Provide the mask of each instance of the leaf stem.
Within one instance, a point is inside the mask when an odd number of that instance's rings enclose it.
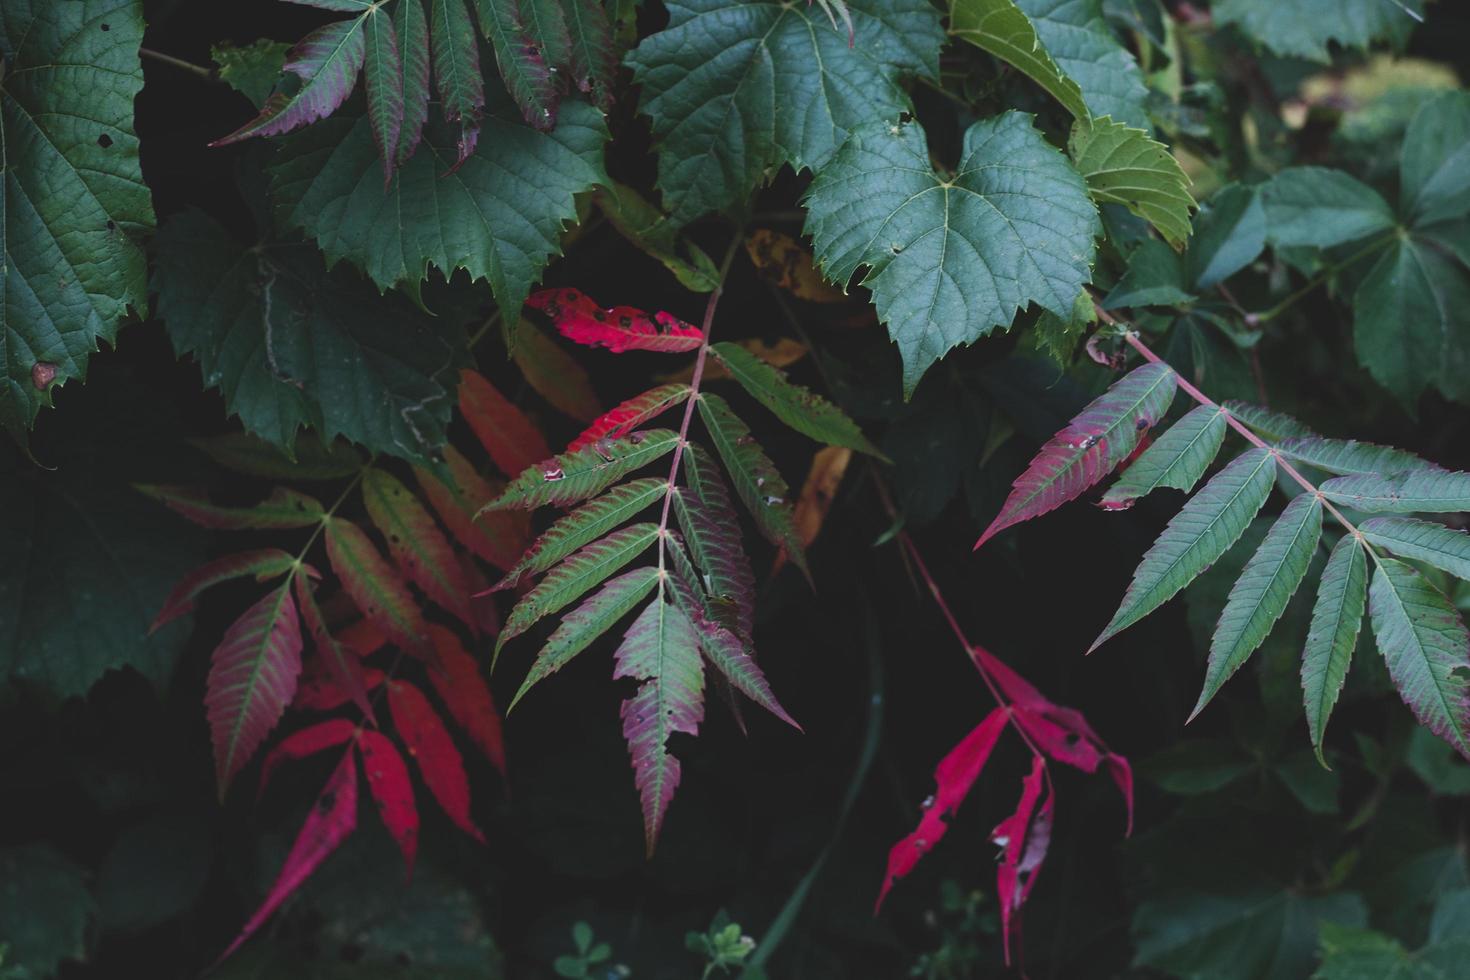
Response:
[[[1375,239],[1340,262],[1332,265],[1320,272],[1300,288],[1266,311],[1254,314],[1246,314],[1245,319],[1250,326],[1257,327],[1278,317],[1337,273],[1347,268],[1359,260],[1381,249],[1393,241],[1399,234],[1395,231]]]
[[[217,70],[205,67],[159,51],[141,46],[138,50],[140,57],[149,58],[154,60],[194,74],[210,82],[220,82]]]

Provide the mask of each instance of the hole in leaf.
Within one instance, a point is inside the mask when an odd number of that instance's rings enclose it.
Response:
[[[116,230],[116,223],[112,220],[109,219],[106,223],[107,230],[112,231]]]
[[[104,22],[100,26],[101,31],[106,32],[110,31],[110,25]]]
[[[110,147],[114,143],[111,137],[105,133],[98,136],[97,143],[100,147],[105,149]]]

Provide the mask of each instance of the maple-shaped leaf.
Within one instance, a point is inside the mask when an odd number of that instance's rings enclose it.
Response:
[[[354,523],[342,518],[333,518],[327,525],[325,536],[328,558],[344,589],[364,616],[406,651],[425,658],[429,655],[423,615],[399,572],[385,560],[366,533]]]
[[[1383,39],[1402,39],[1422,17],[1422,0],[1291,0],[1279,3],[1274,0],[1221,0],[1211,6],[1211,14],[1219,25],[1234,25],[1279,56],[1304,58],[1325,63],[1329,61],[1328,45],[1333,42],[1346,47],[1367,49],[1372,42]]]
[[[318,661],[324,666],[334,688],[356,705],[370,724],[377,725],[375,714],[367,692],[370,686],[366,672],[357,653],[330,632],[315,596],[312,585],[306,576],[297,576],[294,585],[302,621],[316,648]],[[299,687],[296,703],[305,707]],[[326,699],[318,694],[315,699],[319,703]]]
[[[675,353],[697,350],[703,344],[704,334],[700,328],[662,311],[650,315],[642,310],[631,307],[601,308],[589,297],[577,290],[565,288],[539,291],[528,298],[526,305],[546,315],[561,334],[569,339],[586,346],[605,348],[614,354],[635,350]]]
[[[925,370],[952,348],[1009,326],[1019,310],[1033,304],[1067,318],[1089,277],[1100,221],[1083,179],[1021,112],[1008,112],[969,127],[957,171],[946,178],[934,172],[924,132],[917,122],[866,125],[856,130],[829,164],[819,171],[806,196],[806,232],[812,237],[818,262],[829,279],[845,286],[861,266],[868,270],[862,282],[872,290],[875,306],[904,360],[904,394],[911,394]]]
[[[262,529],[288,529],[312,526],[320,522],[324,513],[322,506],[316,499],[288,488],[275,488],[265,500],[253,506],[232,506],[213,503],[205,491],[191,487],[136,484],[137,489],[193,522],[205,527],[227,530]]]
[[[755,580],[751,564],[743,546],[740,523],[727,487],[713,458],[700,445],[690,445],[683,456],[687,486],[674,489],[675,512],[691,554],[698,568],[710,597],[731,610],[734,630],[740,636],[750,638],[754,624]]]
[[[230,625],[213,653],[206,685],[205,701],[214,747],[218,792],[222,798],[233,777],[245,765],[275,725],[294,696],[301,667],[302,637],[289,581],[271,590]]]
[[[1216,405],[1199,405],[1172,425],[1128,465],[1118,480],[1103,496],[1101,503],[1105,509],[1126,509],[1138,499],[1160,487],[1167,487],[1190,492],[1217,455],[1228,427],[1225,410]]]
[[[574,452],[608,438],[620,438],[655,417],[687,400],[692,391],[690,385],[681,382],[662,385],[626,400],[595,419],[567,446],[566,452]]]
[[[1323,750],[1326,726],[1345,681],[1362,624],[1367,592],[1367,552],[1352,535],[1344,535],[1333,548],[1320,581],[1302,659],[1301,672],[1306,722],[1319,762],[1326,766]]]
[[[847,4],[853,23],[852,37],[810,6],[761,0],[732,7],[720,0],[682,0],[668,4],[669,26],[644,38],[626,58],[643,93],[640,109],[650,117],[659,161],[658,182],[671,221],[679,227],[708,212],[734,208],[783,164],[822,171],[850,132],[872,119],[896,122],[912,105],[899,83],[905,75],[938,78],[938,54],[943,40],[938,11],[922,0],[855,0]]]
[[[1075,123],[1069,138],[1069,152],[1077,169],[1083,176],[1094,199],[1101,203],[1120,204],[1151,223],[1175,249],[1182,249],[1191,232],[1190,212],[1197,206],[1188,189],[1190,180],[1167,146],[1151,138],[1148,132],[1106,117]]]
[[[570,39],[569,62],[568,66],[572,83],[597,106],[606,112],[611,106],[613,101],[612,89],[618,64],[618,55],[608,14],[599,0],[561,0]]]
[[[445,122],[459,127],[456,157],[450,171],[460,166],[476,148],[485,104],[485,87],[479,59],[479,48],[471,18],[463,0],[432,0],[430,23],[430,41],[435,88],[439,94]]]
[[[505,746],[500,716],[492,695],[475,659],[468,653],[455,632],[431,623],[428,631],[436,653],[435,665],[429,670],[430,680],[449,711],[450,715],[480,751],[504,777],[508,776]]]
[[[622,702],[620,713],[642,804],[647,852],[653,854],[668,806],[680,781],[680,762],[668,753],[668,738],[677,732],[695,735],[703,718],[703,669],[694,628],[685,614],[661,595],[650,602],[629,627],[617,651],[614,678],[631,678],[642,682],[635,696]]]
[[[539,430],[524,413],[496,389],[478,372],[466,369],[461,375],[458,397],[461,413],[500,470],[507,475],[516,475],[552,454]]]
[[[429,113],[431,66],[431,53],[429,27],[421,0],[401,0],[394,8],[393,21],[401,51],[404,111],[394,156],[396,166],[401,167],[413,154],[418,147]]]
[[[557,125],[560,98],[552,65],[541,48],[529,42],[526,23],[518,0],[474,0],[482,31],[491,44],[505,87],[527,123],[538,129],[550,130]],[[457,4],[463,0],[450,0]]]
[[[484,842],[484,836],[472,821],[470,813],[470,790],[461,755],[446,727],[418,687],[402,681],[388,681],[387,686],[389,707],[395,726],[416,763],[425,783],[440,806],[455,825],[477,841]]]
[[[999,531],[1050,511],[1075,498],[1109,474],[1132,453],[1141,435],[1166,414],[1176,392],[1177,376],[1167,365],[1148,363],[1132,371],[1084,409],[1045,444],[1016,482],[1001,511],[977,541],[977,549]]]
[[[623,438],[601,440],[589,447],[558,455],[526,470],[509,483],[500,495],[484,505],[481,512],[508,508],[531,509],[549,504],[564,505],[576,503],[596,495],[626,475],[655,461],[672,451],[679,440],[678,434],[670,430],[654,429],[634,432]]]
[[[529,523],[525,515],[509,512],[479,512],[484,501],[491,499],[503,488],[503,484],[493,484],[480,475],[463,455],[450,444],[444,448],[444,465],[433,470],[416,466],[415,473],[418,484],[455,541],[498,569],[507,570],[518,561],[529,535]]]
[[[415,803],[412,785],[406,764],[390,739],[378,732],[364,729],[357,734],[357,745],[370,791],[384,825],[397,844],[404,858],[406,876],[411,876],[417,851],[420,822]]]
[[[311,808],[282,868],[264,901],[216,962],[222,962],[244,943],[355,829],[357,816],[357,772],[353,754],[350,749],[344,755]]]
[[[921,858],[933,848],[946,833],[951,818],[970,791],[991,754],[1009,718],[1004,708],[996,708],[974,729],[944,756],[935,770],[936,793],[924,801],[922,818],[916,830],[894,845],[890,851],[884,881],[875,904],[875,915],[895,881],[910,873]]]
[[[286,552],[274,547],[227,555],[209,562],[191,571],[181,580],[170,594],[149,628],[151,634],[171,621],[190,612],[194,607],[194,600],[206,589],[230,580],[250,576],[261,582],[289,572],[295,567],[296,559]]]
[[[263,795],[272,775],[279,766],[288,761],[297,761],[349,742],[357,736],[358,724],[346,719],[336,718],[320,722],[295,732],[275,744],[264,758],[257,790],[257,798]]]
[[[400,480],[383,470],[370,467],[364,474],[362,482],[363,501],[370,517],[387,542],[389,553],[404,576],[422,590],[427,597],[474,629],[477,624],[470,603],[470,592],[461,567],[450,544],[426,509]]]
[[[538,574],[550,568],[575,551],[620,527],[628,520],[663,499],[668,487],[667,481],[656,477],[647,477],[614,487],[558,520],[534,541],[496,587],[502,589],[511,587],[524,576]]]
[[[1003,946],[1007,965],[1011,959],[1012,920],[1029,897],[1049,848],[1053,820],[1054,800],[1043,758],[1033,755],[1031,770],[1023,780],[1022,793],[1015,811],[992,830],[991,840],[1003,850],[997,870],[997,898],[1001,907]]]

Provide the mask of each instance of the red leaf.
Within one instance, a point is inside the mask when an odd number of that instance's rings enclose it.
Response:
[[[461,756],[448,731],[421,691],[406,682],[388,681],[389,707],[395,724],[431,793],[451,820],[466,833],[483,843],[484,836],[471,820],[469,787]]]
[[[463,546],[501,571],[508,571],[519,559],[530,536],[530,523],[527,515],[510,511],[492,511],[476,517],[483,504],[499,495],[505,484],[498,481],[493,483],[480,476],[469,462],[451,446],[445,446],[444,453],[448,473],[447,480],[425,469],[414,469],[419,485],[453,537]]]
[[[355,829],[357,813],[357,779],[354,759],[350,749],[342,758],[309,813],[274,884],[263,903],[216,962],[216,966],[227,958],[268,919],[271,914],[309,877],[327,856]]]
[[[470,604],[479,631],[486,636],[494,637],[499,633],[501,626],[500,616],[494,595],[495,587],[483,573],[472,557],[461,552],[459,559],[470,593]]]
[[[308,663],[299,683],[296,696],[292,703],[295,708],[313,711],[328,711],[337,709],[353,700],[352,696],[331,677],[321,659],[314,657]],[[362,680],[365,690],[371,691],[383,682],[385,675],[383,671],[372,667],[362,667]]]
[[[692,391],[688,384],[676,383],[659,386],[627,400],[597,418],[567,446],[565,452],[573,452],[608,438],[619,438],[670,408],[684,402]]]
[[[405,859],[406,877],[411,876],[418,844],[419,820],[408,770],[398,751],[387,737],[375,731],[365,730],[358,735],[358,746],[370,790],[384,824],[397,843]]]
[[[189,487],[139,484],[136,488],[192,522],[208,528],[226,530],[265,529],[289,529],[312,526],[319,523],[324,513],[320,502],[311,497],[286,488],[277,488],[262,502],[249,506],[231,506],[214,504],[203,490]]]
[[[502,473],[512,476],[553,455],[540,432],[521,410],[511,403],[480,374],[468,369],[462,372],[458,398],[461,413]]]
[[[442,626],[430,624],[430,637],[436,650],[438,668],[429,670],[431,682],[448,709],[451,716],[475,745],[504,777],[508,776],[500,715],[487,685],[474,658],[467,652],[456,634]]]
[[[365,532],[355,524],[342,518],[334,518],[328,523],[325,536],[328,557],[345,590],[365,617],[381,630],[404,651],[422,657],[427,655],[426,628],[421,612],[398,571],[384,559]]]
[[[601,415],[601,405],[594,391],[587,371],[560,346],[540,330],[523,321],[517,335],[514,358],[528,384],[551,405],[584,425]],[[599,11],[601,5],[593,4]]]
[[[473,629],[477,626],[469,601],[470,592],[452,547],[428,512],[413,494],[395,477],[385,471],[371,467],[365,470],[362,487],[363,499],[370,517],[387,542],[389,551],[399,568],[431,600]]]
[[[389,638],[376,624],[365,617],[337,630],[336,635],[337,641],[361,658],[368,657],[389,644]]]
[[[247,762],[277,722],[294,696],[301,667],[302,638],[289,583],[283,583],[244,612],[228,629],[214,653],[207,683],[205,702],[215,750],[218,790],[221,798],[233,777]]]
[[[313,640],[320,661],[333,681],[358,707],[370,724],[377,724],[367,690],[359,657],[344,648],[329,632],[310,585],[303,576],[295,580],[297,600],[301,610],[302,619]]]
[[[1033,755],[1031,772],[1023,779],[1023,791],[1015,812],[999,824],[991,833],[992,841],[1003,848],[1001,863],[997,870],[997,894],[1001,907],[1003,942],[1006,964],[1010,964],[1011,921],[1029,896],[1049,847],[1053,815],[1053,800],[1046,775],[1044,758]],[[1037,813],[1037,805],[1042,793],[1046,779],[1047,798]]]
[[[935,769],[937,792],[925,802],[923,815],[916,830],[893,846],[889,854],[887,872],[874,909],[876,914],[888,892],[896,881],[911,872],[923,855],[941,839],[948,828],[949,818],[968,794],[988,759],[1007,721],[1007,711],[1003,708],[996,708],[946,755]]]
[[[256,798],[262,796],[269,780],[275,769],[284,762],[299,760],[351,740],[358,729],[357,724],[346,719],[326,720],[295,732],[276,744],[266,756],[263,764]]]
[[[282,549],[269,548],[228,555],[211,561],[191,571],[175,586],[149,629],[150,635],[173,620],[190,612],[198,595],[208,588],[235,578],[254,576],[258,582],[288,572],[296,560]]]
[[[574,288],[538,291],[528,299],[527,305],[547,315],[561,333],[569,339],[588,346],[604,347],[614,353],[641,350],[677,353],[697,350],[705,341],[701,329],[664,312],[655,313],[651,319],[645,311],[630,307],[601,308],[589,297]]]

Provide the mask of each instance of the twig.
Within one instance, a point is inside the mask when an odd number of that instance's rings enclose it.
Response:
[[[139,47],[138,52],[141,57],[150,58],[154,60],[194,74],[210,82],[220,82],[218,70],[205,67],[174,56],[145,47]]]

